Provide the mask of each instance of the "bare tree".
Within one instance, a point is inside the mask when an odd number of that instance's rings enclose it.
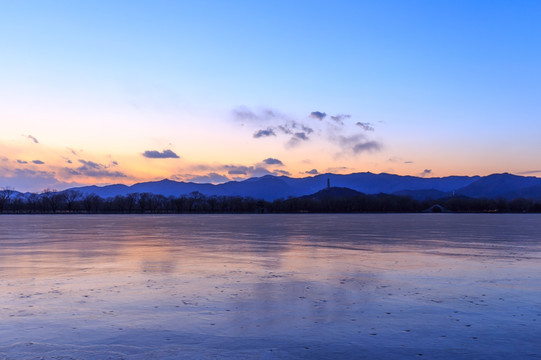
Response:
[[[15,190],[9,187],[4,187],[0,192],[0,213],[3,213],[4,209],[9,205],[11,197]]]
[[[68,190],[63,193],[63,195],[66,203],[67,209],[68,212],[72,212],[74,209],[74,205],[81,197],[82,199],[82,194],[80,191],[74,190]]]
[[[48,188],[42,191],[41,197],[44,205],[44,208],[49,209],[54,213],[58,211],[61,206],[64,199],[63,195],[59,194],[57,190],[55,189],[50,189]]]

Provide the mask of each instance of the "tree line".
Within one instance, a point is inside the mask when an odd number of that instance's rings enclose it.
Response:
[[[84,194],[76,190],[58,191],[47,189],[38,194],[21,195],[10,189],[2,189],[0,193],[0,214],[99,213],[123,214],[142,213],[160,214],[185,213],[295,213],[299,212],[324,213],[391,212],[423,212],[436,204],[451,212],[541,212],[541,202],[522,198],[511,200],[501,199],[478,199],[463,197],[452,197],[434,200],[419,201],[410,197],[384,194],[371,195],[363,194],[356,196],[311,198],[307,197],[281,199],[270,201],[238,196],[208,196],[198,192],[177,196],[166,196],[149,193],[134,193],[103,198],[95,194]],[[441,210],[438,206],[435,210]]]

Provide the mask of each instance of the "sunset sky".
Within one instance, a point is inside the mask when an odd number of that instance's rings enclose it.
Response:
[[[16,1],[0,0],[0,186],[23,191],[40,191],[46,188],[62,189],[83,184],[133,183],[161,179],[216,183],[270,174],[303,177],[321,173],[384,172],[415,176],[482,175],[503,172],[541,177],[541,1],[314,1]]]

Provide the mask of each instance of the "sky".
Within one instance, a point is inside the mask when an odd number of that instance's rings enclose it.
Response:
[[[0,0],[0,186],[33,192],[83,185],[127,184],[164,179],[219,183],[269,174],[302,177],[330,172],[337,173],[371,172],[432,177],[455,175],[485,175],[504,172],[541,177],[541,1],[338,1],[159,1],[131,1]]]

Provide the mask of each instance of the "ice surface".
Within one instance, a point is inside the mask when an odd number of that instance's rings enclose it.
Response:
[[[298,359],[412,359],[541,359],[541,215],[377,214],[350,215],[197,215],[163,216],[138,215],[120,216],[0,216],[0,359]]]

